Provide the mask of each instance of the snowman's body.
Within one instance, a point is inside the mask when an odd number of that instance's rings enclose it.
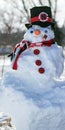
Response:
[[[45,87],[50,87],[54,86],[55,80],[54,82],[54,78],[59,77],[61,74],[63,70],[63,61],[62,48],[57,45],[58,44],[51,42],[53,43],[49,46],[44,44],[45,45],[41,45],[43,40],[45,43],[47,40],[49,45],[50,40],[54,39],[54,33],[50,26],[46,28],[43,28],[39,26],[33,25],[35,26],[33,26],[25,33],[24,38],[26,41],[31,42],[32,45],[24,51],[22,53],[19,58],[17,62],[18,66],[18,70],[16,70],[20,72],[18,73],[21,73],[21,79],[22,83],[21,86],[23,86],[24,84],[24,88],[25,90],[28,85],[29,90],[27,91],[31,90],[30,91],[36,90],[37,92],[38,88],[42,93],[42,89],[47,88]],[[16,56],[18,50],[20,47],[21,46],[23,46],[23,43],[21,42],[19,48],[18,47],[15,53]],[[35,32],[36,30],[41,32],[40,33],[39,35],[37,34],[36,36]],[[30,86],[33,84],[33,87]],[[19,88],[21,89],[23,87]],[[46,39],[45,37],[46,35]]]
[[[46,88],[47,87],[52,86],[51,82],[54,83],[54,78],[60,76],[60,75],[62,72],[63,68],[63,64],[62,61],[63,63],[62,55],[60,53],[60,47],[59,49],[56,44],[52,45],[51,47],[36,47],[30,48],[24,52],[23,53],[18,61],[18,70],[16,70],[21,72],[21,77],[22,83],[24,83],[25,88],[26,86],[30,87],[31,90],[35,89],[34,90],[37,88],[38,90],[38,88],[41,89],[42,92],[42,88]],[[31,84],[33,84],[33,88],[31,88]]]

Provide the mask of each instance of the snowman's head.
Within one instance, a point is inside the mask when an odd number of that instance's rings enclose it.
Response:
[[[51,26],[51,25],[47,27],[41,27],[38,25],[32,25],[32,27],[30,27],[24,35],[24,39],[27,41],[32,42],[30,43],[39,42],[48,41],[52,39],[54,39],[55,35],[54,37],[54,32]]]

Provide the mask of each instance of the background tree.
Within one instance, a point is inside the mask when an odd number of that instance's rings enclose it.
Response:
[[[3,39],[4,39],[4,42],[2,44],[2,41],[1,40],[2,45],[4,43],[7,44],[13,44],[13,45],[20,41],[21,40],[23,36],[25,31],[26,31],[25,23],[29,23],[30,21],[30,8],[34,7],[35,6],[41,6],[39,5],[43,6],[46,5],[51,7],[53,18],[56,24],[55,25],[55,34],[56,38],[55,36],[57,42],[59,43],[57,44],[64,45],[65,43],[64,44],[65,39],[64,41],[65,31],[65,26],[63,25],[61,29],[58,25],[57,17],[58,9],[58,4],[59,0],[53,0],[55,1],[49,0],[27,0],[29,1],[23,0],[17,0],[19,1],[15,0],[17,1],[13,0],[3,0],[5,3],[4,7],[0,12],[0,19],[1,17],[0,26],[1,24],[0,29],[0,33],[1,33],[5,34],[3,33],[7,34],[2,38],[2,35],[0,39],[0,40]],[[5,39],[6,37],[7,39],[7,40]]]

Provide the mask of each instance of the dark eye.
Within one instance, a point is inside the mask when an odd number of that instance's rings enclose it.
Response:
[[[46,33],[49,31],[45,30],[45,34]]]
[[[30,30],[30,33],[33,33],[33,30]]]

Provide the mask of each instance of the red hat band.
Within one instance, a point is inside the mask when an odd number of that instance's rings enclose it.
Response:
[[[30,19],[30,21],[31,23],[39,21],[44,22],[52,22],[52,18],[48,17],[48,14],[44,12],[42,12],[38,15],[40,16],[36,16]]]

